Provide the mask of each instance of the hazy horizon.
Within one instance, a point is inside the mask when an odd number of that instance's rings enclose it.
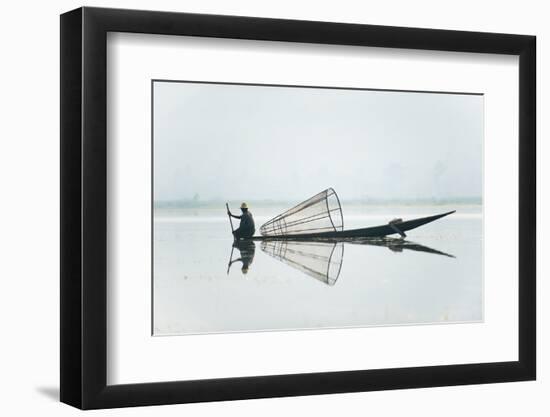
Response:
[[[460,198],[438,199],[373,199],[365,200],[357,199],[353,200],[347,199],[341,199],[341,204],[345,206],[397,206],[402,205],[406,206],[421,205],[429,205],[433,206],[444,205],[482,205],[483,202],[481,197],[458,197]],[[158,200],[154,201],[155,208],[207,208],[219,206],[221,207],[228,203],[231,205],[238,205],[243,201],[238,199],[231,199],[227,200],[216,198],[208,200],[194,199],[170,200]],[[274,206],[287,206],[299,203],[307,198],[312,196],[304,196],[303,200],[275,200],[271,199],[255,200],[245,199],[249,206],[265,207]]]

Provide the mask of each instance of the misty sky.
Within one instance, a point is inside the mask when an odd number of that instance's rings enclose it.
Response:
[[[483,96],[469,95],[364,91],[165,82],[154,82],[154,197],[156,201],[191,199],[197,193],[201,200],[302,200],[328,187],[334,187],[342,200],[370,198],[381,199],[406,199],[482,197]]]

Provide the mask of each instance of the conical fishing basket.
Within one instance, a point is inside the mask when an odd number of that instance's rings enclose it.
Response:
[[[261,226],[260,231],[263,236],[287,236],[336,231],[342,231],[344,226],[343,221],[343,216],[340,202],[336,193],[332,188],[328,188],[312,197],[270,220]]]

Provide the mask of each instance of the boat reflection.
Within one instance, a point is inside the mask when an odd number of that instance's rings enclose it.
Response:
[[[398,238],[391,238],[388,237],[384,238],[353,239],[344,240],[346,243],[373,246],[382,246],[387,248],[394,252],[403,252],[404,250],[408,250],[427,253],[436,255],[440,255],[448,257],[455,258],[455,256],[414,242]]]
[[[328,285],[334,285],[339,277],[343,261],[344,249],[343,242],[300,241],[282,240],[263,240],[261,246],[261,250],[265,253],[286,264]]]
[[[262,240],[261,250],[270,256],[330,286],[335,284],[341,272],[344,256],[344,243],[349,244],[371,246],[381,246],[386,247],[392,251],[398,253],[408,250],[455,258],[453,255],[416,243],[402,239],[396,238],[362,239],[347,239],[301,240]]]

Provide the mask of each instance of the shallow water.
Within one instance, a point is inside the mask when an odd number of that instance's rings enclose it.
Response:
[[[398,240],[366,242],[371,244],[346,243],[321,247],[298,246],[274,247],[256,241],[254,246],[234,248],[228,219],[223,209],[156,209],[154,219],[153,327],[155,335],[175,335],[227,332],[377,326],[483,321],[482,219],[481,206],[417,206],[383,207],[352,206],[345,209],[345,229],[382,225],[396,216],[406,219],[435,214],[455,209],[457,213],[409,232],[405,244]],[[270,218],[283,211],[284,207],[267,207],[253,210],[257,227]],[[236,259],[244,257],[246,263],[250,263],[247,274],[243,274],[241,261],[237,261],[228,269],[229,258]]]

